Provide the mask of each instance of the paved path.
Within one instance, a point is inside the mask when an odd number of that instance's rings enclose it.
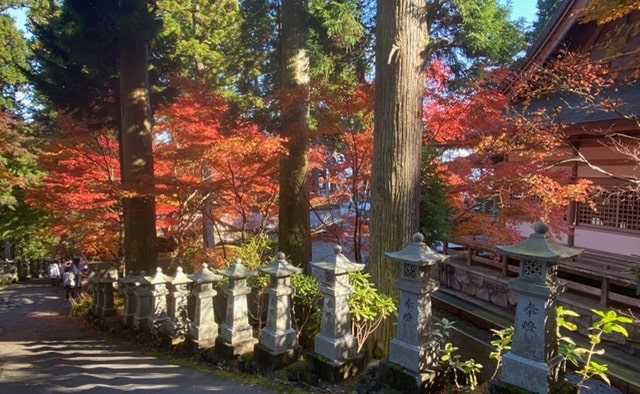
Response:
[[[270,393],[266,389],[226,380],[200,371],[167,363],[163,360],[132,351],[107,338],[87,324],[83,319],[69,317],[70,304],[64,297],[64,291],[41,280],[13,285],[0,291],[0,394],[63,393],[77,393],[81,392],[100,393],[128,392],[179,393],[232,392],[236,394],[251,393]]]

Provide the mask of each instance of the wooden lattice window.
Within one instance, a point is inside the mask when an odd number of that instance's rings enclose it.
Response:
[[[577,212],[577,225],[587,225],[600,226],[625,230],[640,231],[640,197],[639,193],[631,191],[618,191],[614,192],[600,192],[592,198],[595,205],[583,204],[579,204]]]

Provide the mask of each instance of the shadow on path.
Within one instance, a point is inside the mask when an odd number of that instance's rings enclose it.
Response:
[[[34,282],[15,284],[0,291],[0,393],[76,393],[80,392],[103,393],[142,391],[157,393],[201,393],[205,392],[268,393],[266,389],[223,379],[210,374],[168,363],[164,360],[144,355],[125,348],[120,344],[110,340],[87,324],[83,319],[69,317],[70,303],[64,299],[64,291],[45,282]]]

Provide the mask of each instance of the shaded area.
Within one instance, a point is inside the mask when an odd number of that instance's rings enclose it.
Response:
[[[192,369],[170,364],[164,360],[138,353],[110,340],[87,324],[83,319],[69,317],[70,303],[64,299],[64,292],[62,288],[52,286],[44,281],[13,285],[0,291],[0,393],[59,393],[90,392],[95,393],[128,392],[194,393],[207,392],[264,393],[270,391],[240,383],[226,380]]]

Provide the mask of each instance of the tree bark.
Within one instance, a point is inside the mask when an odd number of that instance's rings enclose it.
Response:
[[[370,236],[370,260],[368,268],[379,291],[389,294],[396,293],[392,283],[399,275],[399,264],[385,259],[383,253],[401,249],[411,241],[411,235],[419,229],[420,171],[423,124],[422,120],[424,76],[421,52],[426,46],[428,35],[424,2],[419,0],[377,0],[375,91],[374,153],[372,167],[372,180]],[[388,352],[388,343],[395,335],[395,327],[389,318],[375,333],[370,344],[376,358],[384,358]]]
[[[279,217],[279,247],[289,258],[293,264],[304,267],[308,273],[311,257],[311,243],[309,209],[309,196],[310,180],[308,176],[308,157],[309,131],[308,127],[309,105],[309,60],[305,48],[308,27],[306,15],[308,5],[306,0],[283,0],[281,6],[281,38],[280,36],[282,70],[281,125],[281,135],[287,139],[287,147],[288,153],[281,163],[280,172]]]
[[[120,134],[121,169],[122,181],[126,194],[123,200],[124,242],[124,257],[127,270],[153,272],[157,264],[155,200],[153,190],[152,118],[149,93],[147,45],[140,36],[131,32],[121,35],[119,58],[121,127]]]

